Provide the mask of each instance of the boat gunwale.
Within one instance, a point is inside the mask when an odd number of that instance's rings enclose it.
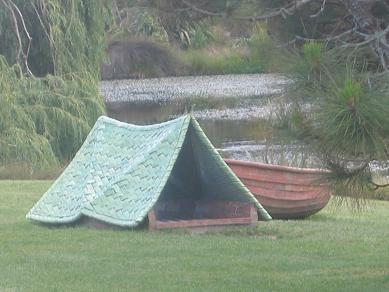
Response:
[[[260,163],[261,162],[246,161],[231,159],[224,159],[227,164],[232,166],[233,165],[262,168],[263,169],[271,170],[288,172],[304,174],[326,174],[330,173],[330,171],[325,169],[311,168],[302,168],[287,166],[270,164]]]

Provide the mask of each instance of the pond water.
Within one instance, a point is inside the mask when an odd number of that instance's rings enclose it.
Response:
[[[307,155],[300,145],[278,144],[272,138],[274,134],[270,127],[264,119],[232,119],[220,117],[216,118],[208,117],[210,118],[196,118],[209,139],[223,157],[244,160],[258,161],[268,163],[287,165],[300,167],[307,166],[313,167],[317,165],[311,156]],[[143,103],[121,102],[107,103],[107,113],[111,117],[121,121],[141,125],[145,125],[159,123],[169,120],[186,112],[188,104],[187,102],[163,103],[165,104],[145,102]],[[231,106],[231,101],[222,100],[218,104],[216,109],[227,105]],[[200,113],[206,112],[210,109],[204,108],[195,112]],[[211,106],[215,107],[215,103]]]
[[[282,86],[286,83],[285,78],[274,75],[254,75],[237,75],[169,78],[138,80],[119,80],[102,82],[101,91],[106,101],[107,114],[111,117],[121,121],[135,124],[144,125],[163,122],[189,112],[195,116],[209,139],[224,157],[229,157],[243,159],[253,159],[253,152],[261,152],[261,145],[273,135],[266,119],[269,112],[267,105],[271,99],[282,91]]]
[[[290,144],[290,141],[282,142],[277,138],[266,121],[277,109],[271,106],[271,102],[282,92],[282,87],[287,84],[284,78],[274,75],[254,74],[252,75],[242,75],[182,77],[138,80],[124,80],[104,81],[101,85],[101,91],[106,101],[107,114],[111,117],[124,122],[142,125],[160,123],[190,112],[195,116],[208,137],[223,157],[302,167],[321,167],[320,161],[313,155],[308,153],[303,145]],[[389,171],[389,162],[385,165],[373,165],[371,169]]]
[[[232,120],[227,118],[217,119],[204,119],[198,118],[198,121],[204,131],[215,147],[220,148],[227,142],[231,143],[234,142],[238,143],[241,141],[263,141],[269,134],[269,130],[264,120],[256,119],[250,119]],[[187,113],[186,104],[178,103],[171,104],[139,103],[126,103],[106,103],[108,116],[124,122],[143,125],[158,123],[166,121],[183,114]]]

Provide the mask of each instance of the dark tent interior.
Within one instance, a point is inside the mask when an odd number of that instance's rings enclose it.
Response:
[[[225,187],[219,186],[220,182],[213,178],[212,173],[212,168],[208,167],[209,161],[209,157],[202,157],[202,144],[196,136],[196,132],[191,125],[188,131],[181,151],[161,195],[154,208],[156,219],[160,221],[188,220],[199,219],[213,219],[232,218],[249,217],[253,204],[237,201],[236,196],[233,201],[224,195]]]

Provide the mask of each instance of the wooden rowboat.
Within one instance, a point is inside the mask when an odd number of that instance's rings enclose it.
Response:
[[[326,171],[317,169],[299,168],[235,160],[225,159],[227,164],[242,182],[253,194],[262,205],[274,219],[300,219],[311,215],[321,210],[328,202],[331,196],[328,185],[323,182],[323,175]]]

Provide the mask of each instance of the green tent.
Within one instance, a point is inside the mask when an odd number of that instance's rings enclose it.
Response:
[[[207,138],[194,118],[188,115],[164,123],[146,126],[140,126],[123,123],[107,117],[100,117],[77,154],[62,174],[29,212],[26,218],[46,223],[68,223],[76,221],[83,215],[115,225],[133,227],[141,223],[158,200],[168,197],[172,200],[184,197],[204,197],[214,199],[251,203],[256,206],[260,217],[265,220],[272,219],[250,192],[231,171]]]

